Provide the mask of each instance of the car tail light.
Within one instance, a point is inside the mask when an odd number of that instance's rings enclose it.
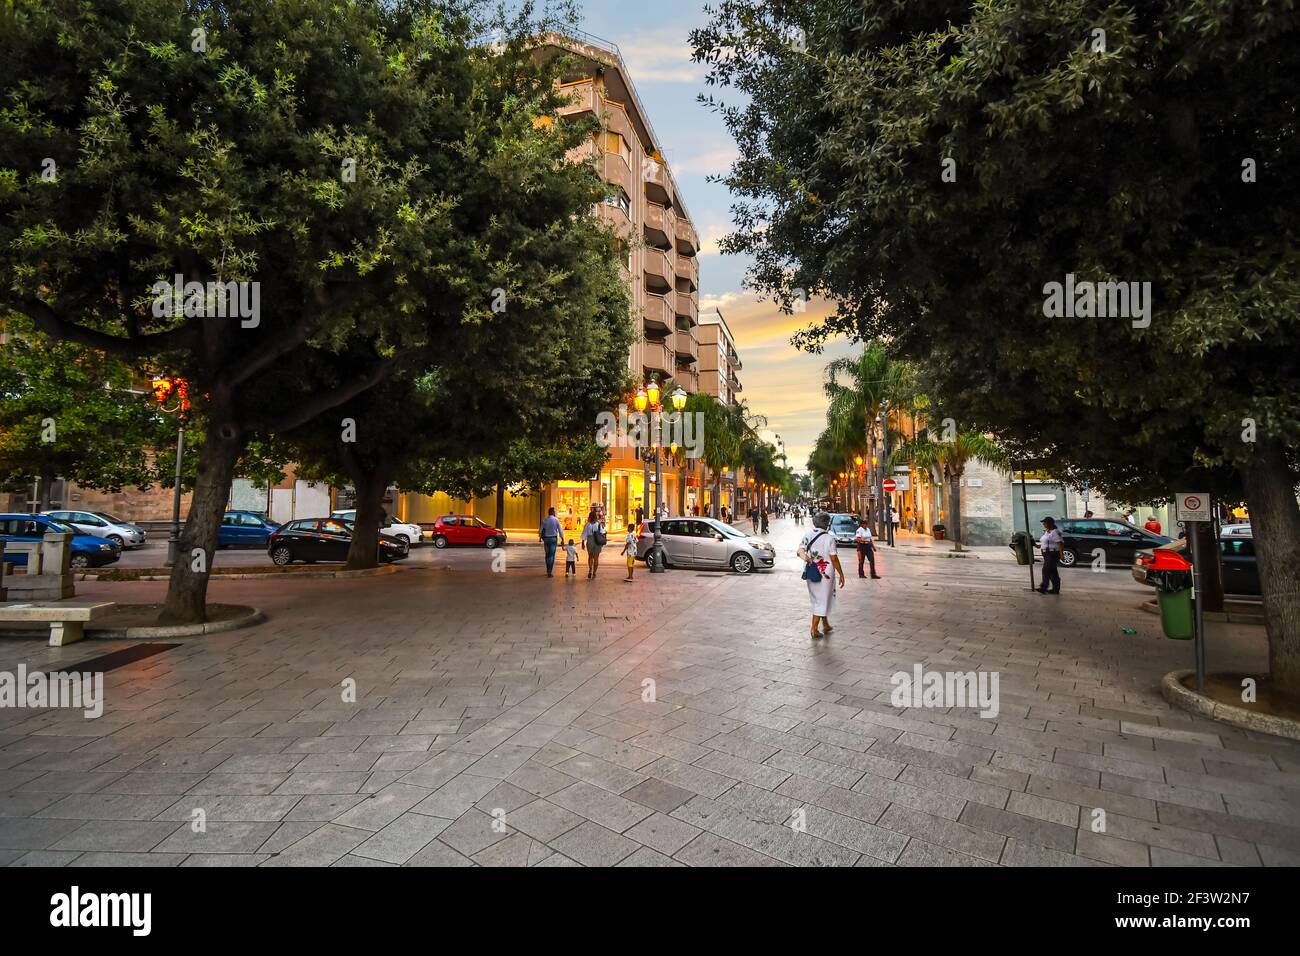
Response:
[[[1165,571],[1175,570],[1180,571],[1190,570],[1192,566],[1190,562],[1175,551],[1162,549],[1153,552],[1150,568],[1154,570]]]

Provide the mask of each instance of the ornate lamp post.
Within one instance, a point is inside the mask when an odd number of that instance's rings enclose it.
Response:
[[[172,522],[169,534],[166,567],[172,567],[175,561],[180,531],[181,479],[184,448],[185,414],[191,407],[188,397],[188,383],[181,377],[158,376],[152,380],[152,390],[155,398],[164,413],[177,415],[178,431],[175,462]],[[174,397],[175,403],[171,408],[167,407],[167,402]]]
[[[638,391],[633,403],[639,412],[645,412],[648,408],[658,420],[658,427],[652,427],[655,474],[654,484],[653,543],[648,558],[650,573],[661,573],[665,571],[660,522],[660,513],[662,502],[662,460],[663,456],[662,433],[662,393],[658,382],[653,379]],[[687,395],[679,386],[669,397],[673,408],[680,413],[686,405]]]

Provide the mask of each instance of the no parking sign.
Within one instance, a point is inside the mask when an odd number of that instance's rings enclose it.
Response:
[[[1210,496],[1205,493],[1178,493],[1175,497],[1176,516],[1179,521],[1211,521],[1210,504]]]

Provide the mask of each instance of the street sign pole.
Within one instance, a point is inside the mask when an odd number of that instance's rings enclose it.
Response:
[[[1025,527],[1025,531],[1030,540],[1028,570],[1031,591],[1036,589],[1034,572],[1035,556],[1032,533],[1029,527],[1029,513],[1028,509],[1025,471],[1022,467],[1020,474],[1020,479]]]
[[[1175,518],[1183,522],[1191,545],[1194,616],[1195,625],[1194,644],[1195,666],[1198,692],[1204,692],[1205,676],[1205,633],[1203,603],[1201,593],[1203,579],[1198,524],[1211,522],[1212,516],[1211,497],[1205,493],[1177,493],[1175,497]]]

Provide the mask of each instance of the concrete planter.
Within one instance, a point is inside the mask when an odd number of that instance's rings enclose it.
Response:
[[[1185,686],[1183,680],[1195,673],[1189,669],[1167,673],[1161,683],[1161,693],[1165,700],[1174,706],[1189,712],[1243,729],[1255,731],[1300,741],[1300,721],[1285,717],[1272,715],[1220,702]]]

